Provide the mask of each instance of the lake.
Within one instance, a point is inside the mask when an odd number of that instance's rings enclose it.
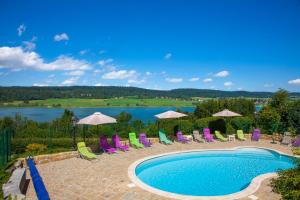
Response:
[[[176,107],[108,107],[106,108],[71,108],[68,110],[72,110],[78,118],[82,118],[92,114],[95,112],[100,112],[107,115],[114,117],[118,116],[122,112],[126,112],[132,115],[133,119],[137,119],[142,120],[144,123],[156,121],[154,115],[170,110],[176,110]],[[62,116],[64,109],[62,108],[0,108],[0,117],[9,116],[13,117],[17,114],[32,120],[40,122],[46,122],[51,121]],[[194,112],[195,107],[180,107],[180,109],[186,112]]]
[[[142,120],[144,123],[156,121],[154,115],[170,110],[176,110],[176,107],[107,107],[105,108],[70,108],[75,114],[78,118],[82,118],[92,114],[95,112],[100,112],[107,115],[114,117],[118,116],[122,112],[126,112],[132,115],[133,119],[137,119]],[[0,108],[0,117],[9,116],[13,117],[17,114],[19,114],[32,120],[40,122],[46,122],[51,121],[62,116],[64,109],[62,108]],[[180,107],[180,109],[186,112],[194,112],[195,107]],[[256,111],[259,111],[262,107],[258,105],[256,107]]]

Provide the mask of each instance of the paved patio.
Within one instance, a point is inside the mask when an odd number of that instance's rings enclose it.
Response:
[[[196,149],[232,148],[238,146],[254,146],[272,148],[288,154],[292,154],[290,147],[277,144],[271,144],[270,141],[264,140],[257,142],[248,141],[243,142],[239,141],[229,142],[200,143],[180,144],[176,142],[172,145],[167,146],[162,144],[156,143],[151,148],[137,149],[131,148],[129,152],[121,152],[111,155],[105,154],[99,155],[96,160],[90,161],[78,158],[74,158],[53,162],[37,165],[37,167],[43,179],[51,199],[64,200],[91,200],[95,199],[100,200],[159,200],[167,198],[148,192],[138,187],[127,187],[131,182],[128,176],[128,167],[135,161],[147,156],[176,151]],[[263,200],[279,200],[280,196],[272,192],[267,178],[262,184],[258,191],[253,194]],[[36,199],[34,188],[31,181],[27,193],[28,199]],[[251,198],[244,198],[245,200]]]

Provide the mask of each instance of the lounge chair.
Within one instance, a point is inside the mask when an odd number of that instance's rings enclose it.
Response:
[[[261,135],[260,130],[261,129],[254,129],[253,134],[252,132],[251,140],[254,141],[259,141]]]
[[[204,139],[208,142],[213,142],[214,141],[213,137],[210,132],[210,129],[209,128],[205,128],[203,129],[203,133]]]
[[[129,149],[130,148],[126,145],[122,145],[120,140],[117,134],[116,134],[112,136],[112,142],[114,147],[122,151],[128,151]]]
[[[226,138],[220,133],[221,132],[216,130],[215,133],[216,138],[223,142],[229,141],[228,140],[228,138]]]
[[[100,143],[100,149],[101,147],[103,151],[110,154],[112,153],[116,153],[116,149],[112,147],[108,144],[107,137],[105,136],[101,136],[99,141]]]
[[[139,142],[136,137],[136,135],[133,131],[132,133],[129,133],[129,139],[131,146],[135,147],[136,148],[142,148],[145,146]]]
[[[146,134],[145,133],[141,133],[139,136],[139,142],[145,146],[146,147],[151,147],[152,145],[153,144],[149,141],[151,140],[148,140]]]
[[[292,142],[291,133],[289,132],[285,132],[283,137],[281,141],[281,144],[286,145],[292,144],[290,143]]]
[[[182,132],[180,131],[178,131],[176,135],[177,137],[177,141],[183,143],[188,143],[189,141],[189,139],[183,136]]]
[[[88,148],[86,147],[85,142],[81,142],[77,143],[77,145],[78,151],[81,157],[84,158],[88,159],[92,159],[96,158],[96,155],[94,153],[90,152]]]
[[[161,143],[168,144],[172,144],[172,141],[167,138],[165,133],[163,131],[159,131],[159,138]]]
[[[205,141],[201,136],[198,130],[194,130],[192,136],[193,136],[193,140],[197,142],[205,142]]]
[[[237,130],[237,138],[242,141],[245,141],[246,139],[244,135],[243,130]]]
[[[299,136],[298,134],[294,140],[293,139],[292,146],[295,147],[300,147],[300,133]]]

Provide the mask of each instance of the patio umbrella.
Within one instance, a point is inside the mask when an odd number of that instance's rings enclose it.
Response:
[[[155,115],[156,118],[161,119],[170,119],[179,118],[187,116],[186,114],[178,112],[172,111],[168,111]],[[158,122],[158,130],[159,128],[159,120]]]
[[[81,119],[77,122],[77,124],[90,125],[96,125],[98,128],[98,125],[105,124],[117,123],[117,121],[116,119],[109,116],[103,114],[99,112],[95,112],[95,113],[91,115]],[[85,140],[85,137],[84,138]]]
[[[225,109],[222,111],[214,114],[211,116],[218,117],[222,117],[226,118],[230,117],[234,117],[243,116],[239,114],[231,111],[227,109]],[[227,127],[227,120],[225,120],[226,124]]]
[[[231,111],[227,109],[224,109],[223,111],[213,114],[214,117],[232,117],[243,116],[239,114]]]

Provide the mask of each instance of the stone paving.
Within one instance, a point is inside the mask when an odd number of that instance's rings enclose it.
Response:
[[[128,167],[135,161],[144,157],[164,153],[176,151],[196,149],[232,148],[238,146],[254,146],[272,148],[288,154],[292,154],[290,147],[285,146],[278,144],[271,144],[269,140],[262,140],[258,142],[247,141],[239,141],[206,143],[197,143],[193,142],[189,144],[180,144],[176,142],[172,145],[166,145],[155,143],[151,148],[138,149],[130,148],[130,152],[119,152],[113,155],[103,154],[99,155],[96,160],[90,161],[78,158],[74,158],[36,165],[43,179],[51,199],[64,200],[91,200],[95,199],[100,200],[161,200],[166,198],[146,191],[138,187],[127,187],[131,183],[128,177]],[[258,191],[253,194],[263,200],[279,200],[280,196],[272,192],[267,178],[262,184]],[[35,193],[31,180],[27,192],[27,199],[37,199]],[[245,198],[242,200],[247,200],[251,198]]]

